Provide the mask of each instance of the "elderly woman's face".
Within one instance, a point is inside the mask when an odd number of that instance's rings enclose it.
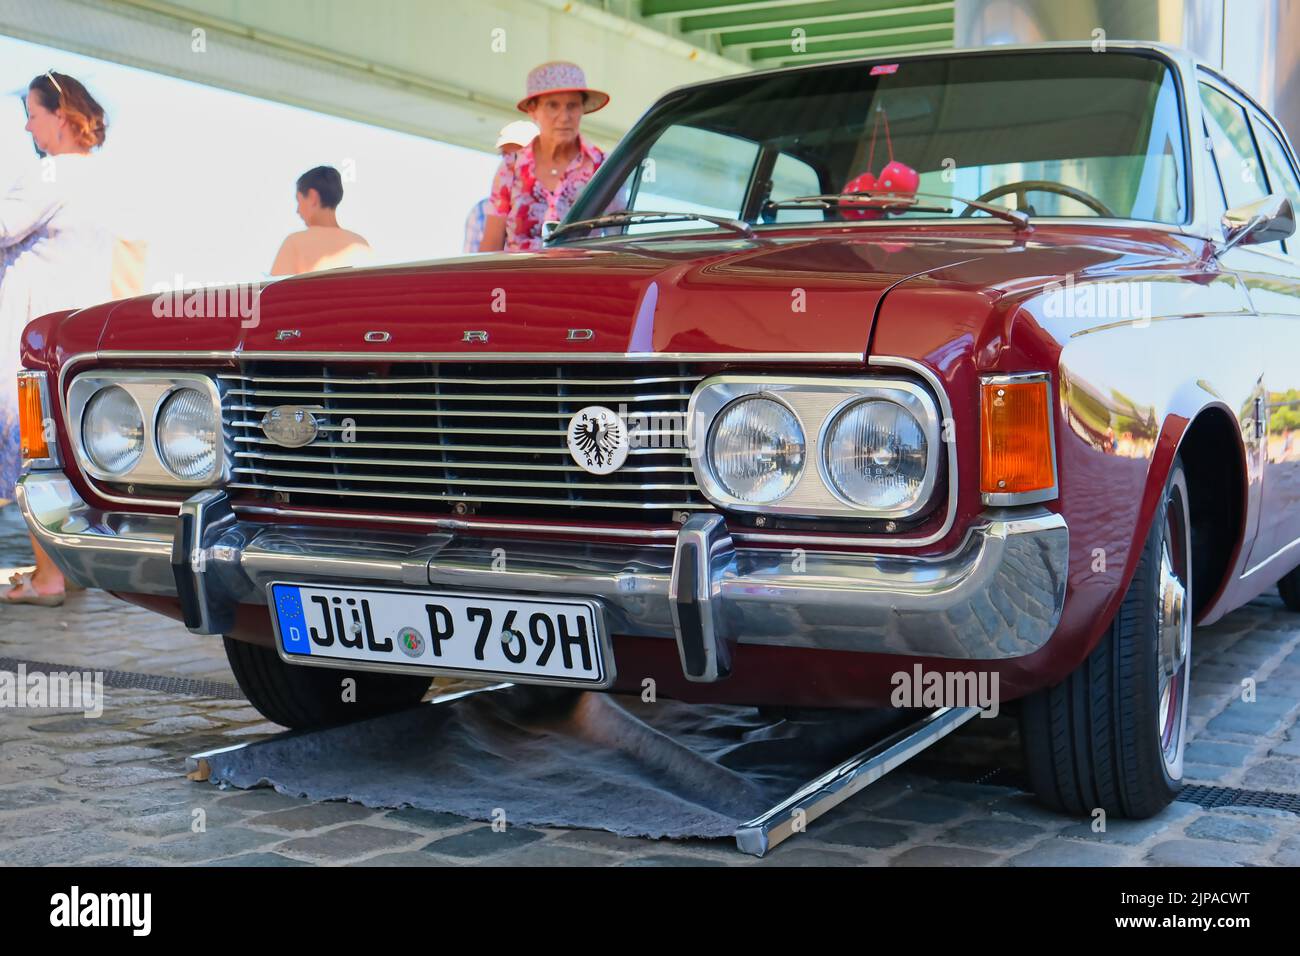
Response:
[[[549,94],[534,101],[529,113],[531,118],[539,127],[543,136],[560,140],[570,140],[577,137],[583,113],[584,100],[582,94],[574,92]]]

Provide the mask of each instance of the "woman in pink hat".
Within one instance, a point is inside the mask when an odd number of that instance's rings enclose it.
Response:
[[[494,177],[491,195],[493,209],[487,218],[480,251],[527,251],[541,248],[543,223],[562,218],[605,158],[600,149],[581,137],[579,130],[582,116],[604,107],[610,99],[606,93],[588,88],[582,68],[570,62],[556,61],[540,65],[528,73],[526,95],[516,107],[529,115],[540,131],[536,139],[529,145],[504,158]]]

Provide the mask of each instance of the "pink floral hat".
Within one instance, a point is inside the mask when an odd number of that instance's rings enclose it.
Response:
[[[550,93],[573,92],[585,93],[584,113],[595,112],[609,103],[610,97],[607,93],[587,87],[584,71],[575,63],[564,61],[552,61],[537,66],[529,72],[526,84],[527,95],[517,103],[517,109],[527,113],[526,105],[530,100]]]

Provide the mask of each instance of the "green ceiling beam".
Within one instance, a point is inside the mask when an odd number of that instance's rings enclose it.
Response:
[[[677,21],[682,33],[709,33],[746,28],[805,23],[875,14],[885,16],[895,14],[904,5],[896,0],[817,0],[817,2],[806,2],[776,6],[761,6],[746,4],[729,12],[686,16]],[[909,7],[952,7],[952,3],[947,0],[943,3],[927,4],[919,3],[905,4]]]
[[[931,26],[951,26],[953,22],[951,11],[942,9],[933,9],[922,12],[877,17],[828,20],[796,26],[803,30],[806,39],[848,36],[870,36],[880,31]],[[775,43],[790,43],[795,27],[781,26],[719,33],[719,41],[725,49],[745,48]]]
[[[732,12],[741,8],[763,8],[799,4],[807,0],[642,0],[640,11],[642,17],[676,17],[709,13],[721,13]]]
[[[953,28],[949,26],[936,28],[929,27],[913,32],[893,31],[885,35],[866,39],[847,38],[808,42],[805,54],[795,54],[794,59],[798,60],[801,55],[833,54],[837,53],[848,56],[858,53],[865,55],[878,51],[897,47],[901,43],[953,43]],[[790,44],[784,43],[778,46],[754,49],[750,54],[755,64],[791,58]]]
[[[894,45],[877,51],[862,50],[855,53],[825,53],[818,55],[800,55],[790,56],[778,62],[765,61],[761,64],[764,69],[799,66],[822,62],[845,61],[864,58],[879,61],[895,54],[933,50],[952,49],[952,41],[937,41]]]

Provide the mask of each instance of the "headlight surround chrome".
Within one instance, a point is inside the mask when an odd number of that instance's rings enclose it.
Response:
[[[118,385],[107,385],[94,393],[86,403],[80,431],[81,441],[88,459],[102,472],[111,476],[123,476],[135,468],[143,455],[145,428],[144,416],[134,397],[125,389]]]
[[[731,510],[813,517],[904,518],[918,514],[929,505],[945,449],[941,439],[941,420],[935,399],[925,387],[908,379],[869,377],[762,377],[726,374],[705,379],[693,393],[688,414],[687,433],[695,475],[702,491],[715,505]],[[714,430],[724,415],[741,401],[761,399],[782,405],[798,422],[805,437],[804,462],[797,479],[778,497],[765,501],[746,500],[729,486],[714,457]],[[872,402],[880,402],[901,427],[914,430],[892,446],[904,451],[902,493],[869,496],[851,481],[842,450],[835,452],[835,441],[845,439],[842,429],[853,426],[851,416],[866,414],[858,408]],[[924,448],[923,455],[908,452],[908,442]]]
[[[80,373],[67,386],[64,418],[79,466],[88,476],[106,481],[153,487],[200,488],[221,484],[227,479],[229,454],[220,417],[221,397],[215,378],[201,373],[103,370]],[[97,402],[115,401],[121,392],[136,406],[140,418],[139,453],[124,466],[103,460],[104,456],[92,454],[86,428]],[[175,433],[168,440],[171,451],[164,457],[162,425],[167,424],[173,434],[180,420],[174,417],[183,409],[179,404],[173,406],[169,423],[160,422],[160,413],[172,403],[173,396],[182,396],[177,402],[185,401],[185,394],[192,391],[206,396],[213,447],[210,455],[197,455],[197,461],[186,462]]]
[[[177,478],[184,481],[193,481],[212,474],[222,443],[222,431],[219,413],[208,390],[187,386],[180,386],[170,392],[159,405],[155,430],[158,456],[164,467]]]
[[[734,499],[755,505],[772,504],[787,496],[802,475],[806,456],[806,437],[797,416],[781,402],[765,397],[752,395],[737,399],[721,410],[711,425],[706,453],[712,473],[724,491]]]

